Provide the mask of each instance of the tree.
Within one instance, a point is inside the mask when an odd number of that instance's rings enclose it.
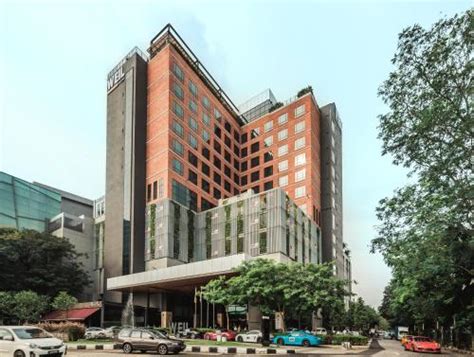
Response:
[[[69,310],[73,305],[77,304],[78,300],[74,297],[70,295],[66,292],[65,291],[61,291],[54,299],[51,305],[54,309],[58,310],[62,310],[66,311],[66,321],[68,318],[68,314]]]
[[[32,291],[20,291],[14,295],[13,314],[20,322],[28,323],[29,322],[35,322],[39,320],[41,314],[47,310],[48,304],[48,297],[39,295]]]
[[[470,333],[474,327],[472,298],[474,291],[474,259],[472,179],[472,68],[472,17],[474,13],[470,10],[451,18],[439,20],[428,31],[417,25],[407,28],[400,33],[397,51],[392,61],[396,67],[379,89],[379,94],[389,108],[389,112],[380,116],[379,136],[383,144],[383,154],[391,154],[394,164],[407,167],[415,182],[397,190],[392,198],[382,198],[377,209],[377,216],[381,223],[376,237],[372,242],[372,250],[381,252],[387,264],[392,268],[393,278],[383,304],[383,314],[392,321],[404,321],[419,329],[428,325],[433,327],[440,323],[448,327],[456,322],[456,326]]]
[[[220,304],[225,307],[226,315],[226,319],[227,329],[230,329],[229,322],[230,324],[229,313],[229,305],[241,303],[243,302],[239,300],[239,296],[232,292],[232,286],[229,285],[229,281],[224,276],[220,276],[219,278],[211,280],[205,287],[203,291],[203,295],[205,299],[212,303],[216,304]]]
[[[0,291],[0,325],[6,324],[5,320],[10,320],[12,316],[12,311],[14,304],[14,302],[13,297],[11,293],[7,292]]]
[[[61,291],[65,291],[72,295],[79,295],[90,282],[88,277],[83,267],[77,260],[80,256],[68,240],[51,235],[30,230],[19,231],[10,229],[0,229],[0,291],[13,291],[32,290],[42,295],[55,296]]]

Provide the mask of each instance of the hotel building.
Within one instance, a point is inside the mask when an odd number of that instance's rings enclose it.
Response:
[[[284,262],[297,261],[307,263],[336,261],[335,275],[345,277],[342,235],[342,208],[341,123],[334,104],[320,108],[310,87],[301,90],[298,95],[280,103],[269,89],[238,107],[231,100],[170,24],[151,40],[147,56],[136,47],[109,73],[107,84],[107,166],[105,204],[104,272],[107,279],[103,291],[105,302],[121,307],[133,292],[135,305],[143,307],[142,324],[160,323],[164,326],[174,320],[202,326],[203,316],[214,324],[219,317],[207,307],[197,312],[195,292],[213,277],[229,273],[243,261],[257,257],[266,257]],[[105,320],[118,320],[117,309],[109,314],[106,307]],[[247,321],[257,321],[256,314],[249,307]]]

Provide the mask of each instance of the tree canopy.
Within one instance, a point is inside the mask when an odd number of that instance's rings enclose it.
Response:
[[[434,326],[438,323],[449,326],[456,321],[457,327],[473,329],[474,308],[472,304],[474,273],[473,266],[474,262],[472,160],[473,149],[472,84],[473,75],[472,46],[473,41],[472,24],[472,14],[470,10],[450,18],[441,19],[428,30],[416,25],[404,29],[400,35],[397,50],[392,61],[395,68],[380,88],[379,94],[390,110],[380,116],[379,135],[383,145],[383,154],[391,155],[395,164],[409,168],[413,183],[400,188],[391,197],[382,199],[377,209],[377,215],[380,222],[377,236],[372,242],[372,251],[382,253],[385,261],[392,268],[393,278],[386,290],[380,310],[390,322],[424,326]]]
[[[25,290],[30,290],[42,295],[53,297],[61,291],[65,291],[72,295],[79,295],[90,282],[88,276],[77,259],[80,255],[75,250],[73,246],[68,240],[45,233],[29,230],[19,231],[12,229],[0,229],[0,291],[6,291],[15,292]]]

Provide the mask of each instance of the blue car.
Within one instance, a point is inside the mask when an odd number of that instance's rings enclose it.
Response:
[[[307,332],[298,330],[299,331],[292,331],[283,335],[279,335],[274,337],[272,341],[274,344],[281,345],[288,345],[303,346],[307,347],[312,346],[319,346],[322,342],[320,338]]]

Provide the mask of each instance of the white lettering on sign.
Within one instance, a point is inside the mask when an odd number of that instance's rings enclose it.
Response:
[[[190,327],[188,327],[188,322],[172,322],[171,325],[171,329],[174,334],[178,333],[179,332],[183,332]]]
[[[121,66],[113,73],[108,77],[107,82],[107,91],[109,91],[111,90],[123,79],[124,75],[123,66]]]

